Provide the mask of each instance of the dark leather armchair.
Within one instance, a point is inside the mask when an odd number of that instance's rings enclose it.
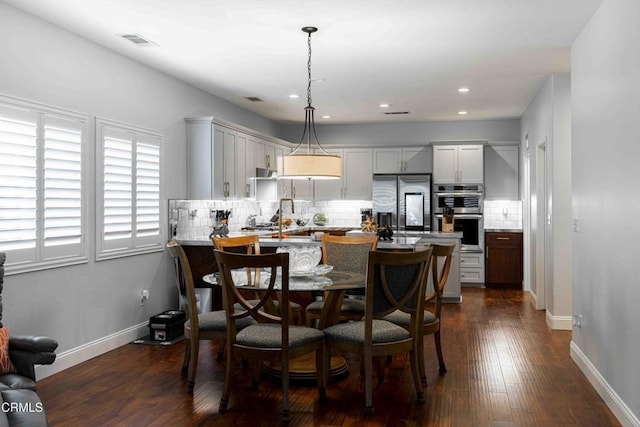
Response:
[[[9,356],[18,373],[0,374],[0,405],[5,402],[18,404],[17,407],[23,411],[0,411],[0,426],[24,425],[41,426],[47,425],[47,419],[41,402],[36,393],[36,382],[34,365],[41,364],[52,364],[56,357],[54,352],[59,344],[52,338],[36,336],[9,336]],[[7,256],[4,252],[0,252],[0,327],[2,327],[2,293],[4,281],[4,264]]]

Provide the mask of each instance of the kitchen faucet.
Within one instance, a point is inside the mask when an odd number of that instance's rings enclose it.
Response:
[[[290,201],[291,203],[291,214],[295,213],[294,202],[293,198],[286,197],[285,198],[281,198],[279,204],[279,230],[278,235],[279,239],[283,238],[282,232],[283,206],[283,201]]]

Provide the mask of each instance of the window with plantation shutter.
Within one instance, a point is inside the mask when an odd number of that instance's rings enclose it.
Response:
[[[78,263],[87,261],[85,240],[86,226],[85,152],[86,116],[52,107],[7,97],[0,97],[0,251],[7,252],[7,274],[15,273]]]
[[[97,197],[98,214],[97,223],[97,259],[105,259],[155,251],[163,249],[163,239],[160,226],[162,218],[160,203],[161,188],[160,183],[162,143],[162,134],[152,131],[103,119],[96,119],[96,134],[99,143]]]

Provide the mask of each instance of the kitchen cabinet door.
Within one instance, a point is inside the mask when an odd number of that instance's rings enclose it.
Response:
[[[417,146],[415,147],[406,147],[402,149],[403,163],[402,173],[431,173],[433,161],[432,148],[427,146]]]
[[[484,183],[484,162],[483,158],[484,152],[482,145],[460,145],[458,148],[458,158],[459,180],[460,183]]]
[[[434,183],[441,184],[482,184],[484,181],[484,174],[483,145],[475,144],[462,144],[460,145],[434,145],[433,152],[433,175]]]
[[[433,177],[434,183],[447,184],[453,184],[457,183],[458,167],[458,145],[435,145],[433,148]]]
[[[321,180],[314,181],[314,190],[315,200],[371,200],[372,194],[373,168],[373,153],[372,149],[358,148],[350,148],[348,149],[326,149],[327,153],[341,155],[343,168],[341,179]]]
[[[514,286],[518,288],[522,288],[523,274],[523,244],[522,233],[504,232],[487,232],[485,237],[486,245],[485,251],[486,261],[486,284],[491,285]]]
[[[485,150],[485,200],[520,200],[519,189],[519,146],[487,146]]]
[[[237,132],[230,128],[213,123],[211,117],[187,118],[187,196],[191,199],[218,199],[230,197],[237,197],[237,170],[245,173],[244,146],[237,141]]]
[[[343,153],[343,199],[354,200],[372,200],[372,195],[373,168],[372,157],[373,154],[371,149],[357,149],[345,149]]]
[[[402,173],[402,149],[398,147],[396,148],[373,148],[373,173],[379,174],[392,173]]]
[[[345,179],[344,160],[344,150],[340,149],[325,149],[326,152],[330,154],[336,154],[342,157],[343,165],[343,177],[339,179],[316,180],[314,183],[314,192],[315,200],[322,201],[335,200],[339,200],[343,198],[343,183]]]

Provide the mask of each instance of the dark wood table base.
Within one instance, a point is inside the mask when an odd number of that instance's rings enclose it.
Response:
[[[298,358],[290,360],[289,365],[289,371],[290,381],[295,382],[304,383],[311,382],[316,385],[317,374],[315,360],[315,354],[311,353]],[[328,381],[331,382],[340,380],[346,377],[349,372],[349,367],[345,358],[339,355],[333,355],[330,360],[330,364],[328,376]],[[281,379],[281,367],[279,363],[264,362],[263,372],[269,377],[275,379]]]

